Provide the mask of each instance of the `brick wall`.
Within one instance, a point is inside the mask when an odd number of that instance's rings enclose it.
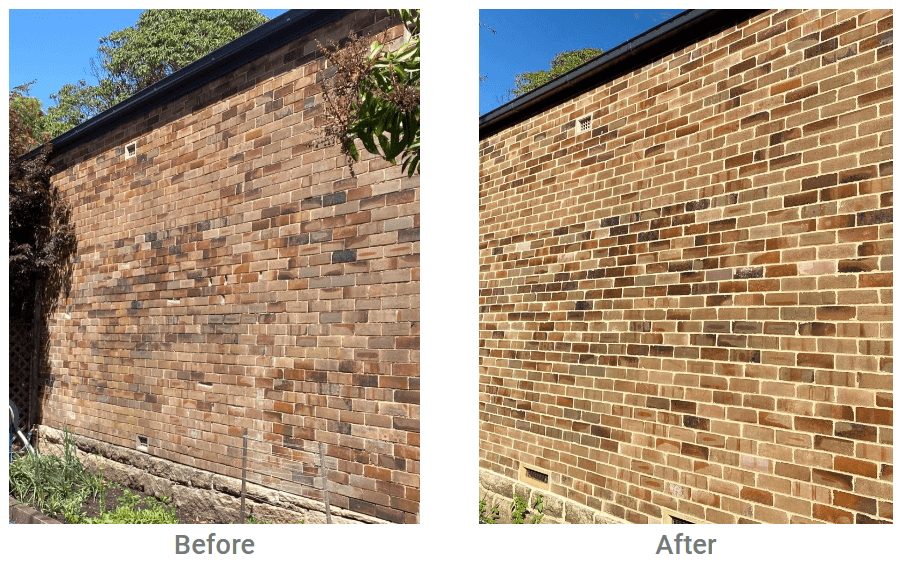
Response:
[[[698,523],[870,523],[892,521],[892,17],[890,11],[790,11],[771,11],[691,45],[480,141],[480,468],[503,478],[516,479],[522,465],[548,471],[554,495],[631,523],[660,522],[670,511]],[[591,131],[575,134],[576,119],[592,115]]]
[[[316,143],[322,118],[321,82],[328,70],[315,42],[390,28],[390,38],[401,38],[403,27],[380,10],[356,12],[55,158],[61,171],[53,178],[71,203],[78,241],[69,294],[51,320],[51,380],[43,401],[44,423],[112,444],[135,448],[137,435],[147,436],[150,454],[218,474],[241,477],[241,431],[247,426],[256,461],[249,466],[249,481],[319,499],[320,491],[292,482],[292,473],[316,455],[318,441],[325,444],[332,485],[331,505],[394,522],[415,522],[419,508],[419,176],[410,179],[382,160],[368,155],[350,171],[337,148]],[[137,141],[137,157],[126,158],[123,145]]]

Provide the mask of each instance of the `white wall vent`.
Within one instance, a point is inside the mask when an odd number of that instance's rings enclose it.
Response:
[[[577,124],[577,134],[588,132],[591,130],[592,123],[592,119],[590,115],[588,115],[578,119]]]
[[[126,158],[132,158],[136,156],[137,144],[136,142],[131,142],[125,146],[125,154]]]

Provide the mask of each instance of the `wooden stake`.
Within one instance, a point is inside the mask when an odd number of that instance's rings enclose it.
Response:
[[[323,489],[325,509],[327,524],[331,524],[331,516],[329,500],[328,477],[324,451],[322,442],[319,442],[319,449],[321,470],[321,474],[323,485]]]
[[[246,480],[247,464],[247,450],[248,440],[247,438],[248,432],[247,428],[243,428],[243,455],[242,474],[241,497],[240,505],[241,523],[246,524],[245,507]]]

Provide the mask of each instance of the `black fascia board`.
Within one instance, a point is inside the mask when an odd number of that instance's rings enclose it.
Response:
[[[172,74],[142,90],[118,104],[51,140],[53,154],[65,151],[71,147],[91,140],[157,107],[175,100],[285,45],[291,41],[308,34],[353,12],[353,10],[325,9],[299,9],[289,11],[263,24]],[[19,159],[29,159],[37,155],[40,150],[39,146]]]
[[[479,136],[481,140],[608,82],[683,48],[715,34],[765,11],[761,10],[687,10],[627,41],[550,82],[511,101],[480,117],[479,124]]]

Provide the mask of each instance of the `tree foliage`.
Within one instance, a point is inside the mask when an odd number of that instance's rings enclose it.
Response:
[[[603,50],[595,48],[586,48],[577,50],[563,52],[556,55],[551,62],[549,71],[542,70],[517,74],[515,78],[515,87],[509,90],[509,96],[516,97],[531,91],[543,85],[598,56],[602,55]]]
[[[52,98],[56,104],[48,108],[43,127],[55,137],[123,101],[138,92],[267,21],[267,17],[256,10],[216,9],[160,9],[144,11],[135,25],[101,38],[96,58],[91,61],[91,73],[98,82],[93,85],[84,80],[64,85]]]
[[[95,85],[90,85],[84,80],[80,80],[75,84],[66,84],[55,94],[50,95],[56,104],[49,107],[42,121],[42,129],[49,133],[51,138],[55,138],[110,107],[102,101],[99,87]]]
[[[19,158],[32,148],[36,141],[33,128],[22,116],[34,116],[20,110],[33,107],[22,89],[18,87],[9,92],[9,247],[10,317],[15,318],[30,315],[33,309],[36,282],[41,281],[45,284],[44,297],[52,302],[63,283],[70,255],[74,252],[76,241],[68,206],[50,182],[52,169],[48,163],[50,144],[45,143],[35,158],[27,160]]]
[[[21,121],[21,128],[19,133],[21,137],[20,141],[26,152],[36,147],[44,141],[42,137],[44,117],[41,108],[41,101],[34,97],[29,96],[31,87],[36,81],[31,82],[12,88],[9,99],[9,111],[17,115],[17,120]]]
[[[161,9],[144,11],[135,26],[114,32],[102,39],[98,51],[100,59],[98,64],[113,97],[126,97],[160,80],[227,43],[243,35],[269,19],[256,10],[216,9]]]
[[[394,165],[400,160],[402,171],[411,176],[420,168],[420,10],[402,10],[398,12],[411,37],[395,51],[389,51],[384,38],[352,38],[350,44],[340,50],[333,42],[330,55],[337,70],[332,80],[326,84],[324,91],[328,123],[325,128],[327,137],[341,144],[346,155],[355,161],[361,159],[355,143],[359,140],[368,152],[381,156]]]

